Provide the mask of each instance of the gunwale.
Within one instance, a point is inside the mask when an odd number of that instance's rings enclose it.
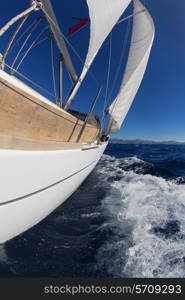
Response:
[[[76,144],[96,141],[98,137],[100,129],[88,123],[87,124],[79,141],[77,142],[79,134],[84,122],[67,112],[50,101],[18,79],[13,76],[8,74],[0,69],[0,148],[4,148],[5,146],[16,148],[16,143],[19,148],[24,144],[26,148],[29,146],[34,150],[34,144],[36,149],[40,148],[43,149],[58,149],[63,148],[67,149],[72,147],[75,148],[80,148]]]

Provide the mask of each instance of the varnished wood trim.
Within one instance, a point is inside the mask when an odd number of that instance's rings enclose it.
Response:
[[[30,151],[38,150],[36,151],[43,150],[63,150],[78,149],[82,149],[83,145],[82,143],[65,142],[59,141],[41,141],[29,139],[20,138],[4,135],[0,135],[0,149],[5,149],[24,150],[32,150]]]
[[[0,78],[0,134],[14,138],[37,140],[39,147],[42,147],[44,141],[54,141],[71,142],[75,143],[78,139],[79,133],[84,122],[72,115],[50,103],[34,96],[9,82],[3,78]],[[99,133],[99,129],[90,124],[87,124],[81,137],[79,142],[92,142],[96,140]],[[48,149],[52,148],[51,144],[49,142]],[[42,140],[42,146],[38,143]],[[13,148],[15,145],[17,143],[13,143]],[[30,143],[29,146],[33,147]],[[19,147],[21,147],[19,142]]]

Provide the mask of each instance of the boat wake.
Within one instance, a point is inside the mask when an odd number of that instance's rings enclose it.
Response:
[[[100,248],[97,255],[97,270],[103,270],[113,277],[185,277],[185,251],[184,247],[185,237],[185,187],[183,184],[183,178],[174,180],[167,180],[159,176],[159,170],[155,170],[154,166],[135,157],[131,158],[123,158],[119,159],[104,155],[98,167],[97,171],[102,177],[101,179],[109,189],[106,196],[102,202],[103,211],[106,216],[106,227],[110,228],[112,233],[110,236]],[[147,174],[150,169],[155,175]]]
[[[6,263],[8,260],[5,249],[3,244],[0,244],[0,263]]]
[[[114,153],[125,156],[119,159],[114,156],[104,155],[95,169],[74,194],[47,218],[31,229],[1,246],[0,251],[0,276],[27,277],[113,277],[121,278],[128,277],[154,277],[158,278],[163,277],[185,277],[185,250],[184,246],[185,240],[185,180],[184,171],[179,169],[185,160],[184,153],[176,159],[162,154],[163,163],[157,155],[161,150],[154,153],[155,163],[147,158],[139,159],[131,153],[131,158],[121,151],[128,151],[125,147]],[[151,155],[152,149],[145,150],[144,156]],[[173,161],[173,169],[166,166]],[[136,149],[140,154],[140,148]],[[178,160],[182,162],[179,166]],[[176,171],[178,175],[174,175]]]

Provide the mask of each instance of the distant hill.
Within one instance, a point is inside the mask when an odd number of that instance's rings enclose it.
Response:
[[[173,145],[184,144],[185,146],[185,142],[179,142],[171,140],[167,141],[161,141],[145,140],[138,139],[132,140],[128,140],[124,139],[126,140],[120,139],[110,139],[110,143],[113,144],[169,144]]]

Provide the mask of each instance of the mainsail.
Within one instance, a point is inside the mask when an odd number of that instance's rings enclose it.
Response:
[[[74,88],[68,99],[67,104],[69,106],[74,97],[77,92],[82,81],[86,75],[92,63],[103,43],[121,16],[128,6],[132,0],[87,0],[88,7],[91,24],[90,29],[90,39],[88,51],[83,69],[80,77],[78,82]]]
[[[108,110],[111,117],[106,133],[112,133],[118,131],[122,124],[135,97],[140,85],[144,75],[147,65],[151,49],[153,43],[155,30],[154,26],[153,21],[148,11],[145,9],[144,12],[138,13],[144,9],[144,7],[139,0],[134,0],[134,13],[132,34],[131,43],[129,54],[124,76],[118,96],[116,98],[111,105]]]
[[[43,10],[46,15],[46,17],[47,19],[54,36],[59,49],[60,50],[64,60],[66,66],[74,82],[76,82],[78,77],[77,76],[74,69],[72,62],[67,50],[66,45],[61,32],[56,18],[51,4],[50,1],[51,0],[40,0],[43,5]]]

